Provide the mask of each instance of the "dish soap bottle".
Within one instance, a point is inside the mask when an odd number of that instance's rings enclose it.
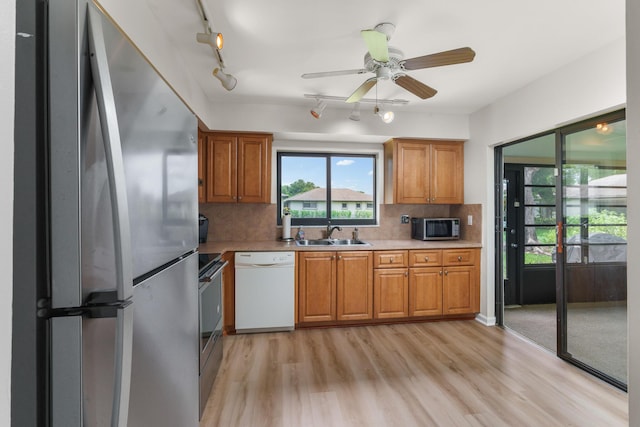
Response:
[[[304,240],[305,238],[305,232],[302,228],[302,226],[300,226],[298,231],[295,237],[297,241],[298,240]]]

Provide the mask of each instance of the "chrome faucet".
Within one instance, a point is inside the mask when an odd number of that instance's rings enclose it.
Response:
[[[330,221],[327,226],[326,233],[327,236],[326,237],[327,239],[331,239],[332,233],[337,229],[338,231],[342,231],[342,227],[338,226],[333,226],[332,228]]]

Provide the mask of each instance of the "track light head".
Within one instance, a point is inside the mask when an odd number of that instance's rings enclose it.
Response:
[[[380,117],[383,122],[387,124],[391,123],[394,119],[395,115],[393,111],[389,111],[381,110],[379,106],[377,104],[374,108],[374,114],[375,114]]]
[[[208,44],[217,49],[220,50],[223,48],[224,40],[222,33],[215,33],[197,33],[196,39],[198,43]]]
[[[356,103],[355,103],[351,112],[349,116],[349,119],[355,121],[360,121],[360,103],[358,102]]]
[[[319,120],[322,115],[323,112],[326,107],[327,103],[321,100],[318,100],[315,107],[313,107],[310,111],[311,115],[315,118]]]
[[[224,73],[220,68],[215,68],[213,71],[213,76],[219,79],[222,85],[226,90],[230,91],[234,89],[237,83],[237,79],[233,76],[229,74]]]

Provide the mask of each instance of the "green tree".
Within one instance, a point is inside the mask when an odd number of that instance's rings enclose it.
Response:
[[[282,198],[285,199],[293,196],[319,187],[312,182],[308,182],[301,179],[300,179],[288,185],[281,185]]]

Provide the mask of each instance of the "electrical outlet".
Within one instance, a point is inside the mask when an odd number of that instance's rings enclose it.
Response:
[[[409,222],[409,215],[404,214],[402,215],[401,216],[401,223],[404,224],[408,224]]]

